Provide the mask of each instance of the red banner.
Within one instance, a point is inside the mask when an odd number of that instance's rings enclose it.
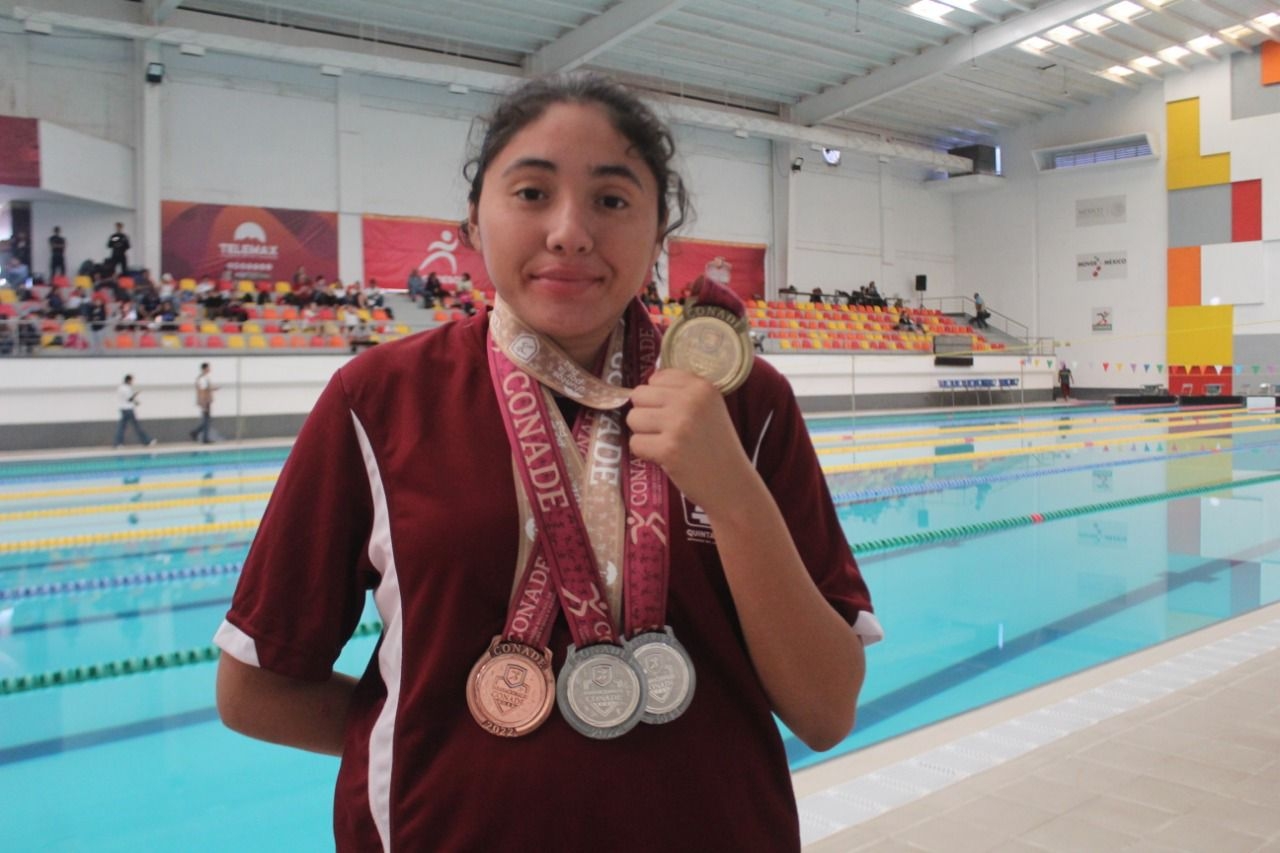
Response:
[[[0,116],[0,185],[35,187],[40,187],[40,158],[38,124],[36,119]]]
[[[286,281],[291,279],[298,267],[304,267],[311,277],[323,275],[331,279],[338,274],[337,214],[329,212],[162,201],[162,271],[180,278],[209,276],[216,279]]]
[[[407,290],[407,279],[415,268],[424,277],[433,271],[444,285],[456,285],[463,273],[469,273],[475,288],[491,294],[493,290],[480,253],[461,245],[458,232],[458,221],[365,215],[363,219],[364,272],[366,280],[377,279],[380,287],[389,290]]]
[[[765,289],[764,259],[767,246],[761,245],[713,242],[687,239],[672,239],[668,245],[669,262],[668,275],[671,298],[681,298],[691,283],[699,276],[705,275],[726,284],[743,299],[764,298]]]

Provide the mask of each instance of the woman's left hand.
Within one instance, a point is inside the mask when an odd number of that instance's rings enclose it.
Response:
[[[627,423],[632,432],[631,449],[638,457],[658,463],[682,494],[711,513],[738,494],[744,479],[755,475],[730,418],[723,397],[715,387],[702,378],[678,369],[661,369],[653,374],[648,383],[634,389],[631,398],[633,406],[627,417]]]

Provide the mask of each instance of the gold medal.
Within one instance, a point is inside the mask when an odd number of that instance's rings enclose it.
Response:
[[[706,379],[724,395],[738,388],[750,374],[754,356],[747,320],[720,306],[695,303],[687,308],[664,335],[661,347],[661,362],[663,366],[684,370]]]

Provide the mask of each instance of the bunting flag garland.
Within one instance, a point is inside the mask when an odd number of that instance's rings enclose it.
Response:
[[[1109,368],[1110,363],[1108,362],[1103,362],[1103,367],[1105,373]]]
[[[1148,373],[1150,372],[1151,364],[1149,363],[1144,363],[1143,365],[1143,369],[1144,373]]]
[[[1258,374],[1262,366],[1256,364],[1251,366],[1252,371],[1255,375]]]

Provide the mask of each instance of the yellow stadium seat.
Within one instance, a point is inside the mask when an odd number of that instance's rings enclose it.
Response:
[[[237,284],[237,290],[241,293],[254,293],[256,289],[253,281],[249,280],[240,280]]]
[[[246,344],[244,336],[239,334],[227,335],[227,348],[244,349]]]
[[[76,275],[73,281],[76,287],[88,288],[92,286],[92,279],[86,275]]]
[[[243,331],[248,334],[260,334],[263,330],[260,324],[254,321],[246,321],[243,325]]]
[[[11,288],[0,289],[0,304],[15,304],[19,301],[16,294]]]
[[[289,281],[277,281],[275,284],[275,292],[278,294],[287,294],[291,292],[292,286]]]
[[[221,331],[216,323],[209,321],[205,321],[200,324],[199,331],[203,334],[220,334]]]
[[[261,334],[253,334],[249,336],[248,342],[249,348],[260,349],[266,349],[268,345],[267,339]]]
[[[178,335],[172,334],[163,334],[161,340],[161,347],[167,349],[178,349],[182,348],[182,342]]]
[[[197,287],[196,279],[187,277],[189,278],[184,278],[179,281],[179,288],[183,291],[195,291]]]

